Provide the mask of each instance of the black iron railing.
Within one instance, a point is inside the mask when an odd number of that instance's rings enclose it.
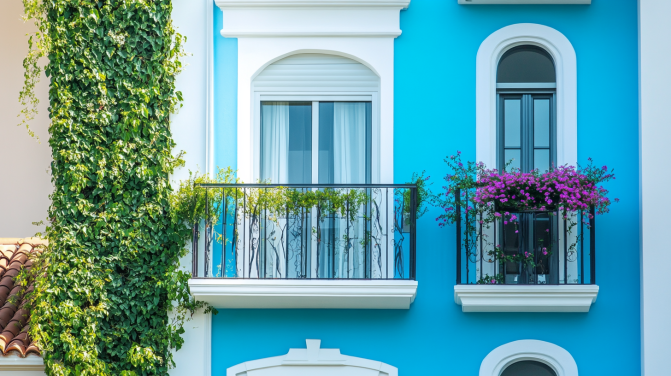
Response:
[[[467,192],[463,195],[459,188],[455,192],[456,209],[456,284],[503,284],[508,285],[531,284],[535,285],[596,284],[595,243],[595,209],[566,213],[561,209],[542,211],[516,211],[497,208],[496,215],[478,210],[473,207]]]
[[[193,224],[192,241],[192,277],[197,278],[309,279],[415,279],[417,194],[416,185],[406,184],[283,184],[198,184],[199,200],[204,203],[205,220]]]

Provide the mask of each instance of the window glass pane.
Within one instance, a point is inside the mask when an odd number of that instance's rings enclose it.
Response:
[[[550,147],[550,99],[534,99],[534,147]]]
[[[534,169],[538,169],[540,172],[544,172],[550,169],[550,149],[534,149]]]
[[[519,169],[521,165],[520,162],[521,157],[519,149],[506,149],[504,155],[504,159],[503,163],[504,167],[508,162],[512,161],[508,166],[507,171],[511,171],[513,169]]]
[[[261,102],[261,179],[275,183],[311,183],[311,125],[312,110],[310,102]]]
[[[504,102],[504,127],[505,147],[520,147],[521,121],[521,99],[506,99]]]
[[[557,376],[553,369],[547,365],[543,363],[534,361],[527,360],[514,363],[506,368],[500,376]]]
[[[370,139],[371,129],[370,102],[320,102],[319,147],[319,184],[325,184],[366,183],[370,181],[370,152],[371,144]]]
[[[554,63],[550,55],[544,49],[534,46],[520,46],[512,49],[504,54],[499,63],[497,73],[497,83],[552,83],[556,82]]]

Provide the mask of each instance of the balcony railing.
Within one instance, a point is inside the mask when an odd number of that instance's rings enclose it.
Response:
[[[457,219],[456,224],[456,285],[464,284],[517,285],[581,285],[596,284],[595,253],[595,209],[565,213],[561,210],[514,212],[510,210],[507,215],[495,216],[493,221],[488,221],[480,211],[475,210],[465,203],[470,203],[467,192],[464,200],[459,189],[455,191]],[[506,210],[498,210],[503,215]]]
[[[192,278],[259,279],[415,279],[417,190],[416,185],[404,184],[312,184],[308,185],[286,184],[199,184],[201,195],[205,196],[206,220],[193,224],[192,239]]]

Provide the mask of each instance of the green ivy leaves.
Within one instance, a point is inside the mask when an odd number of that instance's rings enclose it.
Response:
[[[26,107],[36,104],[33,89],[41,71],[37,60],[46,55],[49,61],[44,71],[50,76],[50,145],[52,149],[52,181],[54,185],[46,235],[50,244],[33,268],[38,276],[32,305],[31,334],[42,346],[47,375],[165,375],[172,364],[172,350],[182,347],[183,322],[190,312],[203,306],[193,301],[188,291],[188,274],[178,270],[179,257],[183,257],[190,230],[185,219],[171,204],[170,173],[184,162],[171,154],[175,145],[170,131],[169,116],[179,105],[181,93],[175,91],[175,77],[181,69],[182,45],[185,38],[175,32],[170,19],[172,8],[171,0],[97,0],[24,0],[27,18],[35,18],[39,32],[34,36],[32,53],[25,59],[26,83],[20,98]],[[34,112],[34,108],[23,111],[27,121]]]

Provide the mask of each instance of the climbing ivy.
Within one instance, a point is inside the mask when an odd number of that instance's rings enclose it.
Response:
[[[49,247],[36,262],[37,280],[33,296],[30,333],[42,347],[47,375],[164,375],[173,364],[171,351],[182,346],[183,323],[190,313],[204,305],[191,299],[188,289],[188,274],[179,270],[179,258],[185,255],[185,245],[190,235],[188,224],[171,205],[170,174],[184,162],[171,153],[175,145],[171,134],[169,116],[179,105],[181,93],[175,90],[175,77],[182,67],[180,61],[184,37],[175,32],[171,19],[172,0],[24,0],[27,19],[35,19],[39,31],[31,38],[31,51],[24,62],[26,80],[20,99],[26,107],[23,113],[28,121],[35,112],[36,98],[33,90],[41,72],[40,57],[49,57],[44,70],[50,80],[50,144],[52,152],[52,182],[54,186],[46,231]]]

